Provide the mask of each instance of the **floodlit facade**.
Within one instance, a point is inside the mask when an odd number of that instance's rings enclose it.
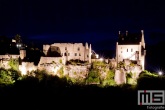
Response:
[[[43,51],[47,58],[48,57],[62,57],[62,59],[66,59],[66,61],[72,60],[72,59],[74,60],[79,59],[77,60],[88,61],[90,64],[91,62],[91,55],[92,53],[91,44],[86,43],[84,46],[83,43],[53,43],[55,44],[47,45],[43,45]]]
[[[124,32],[124,34],[119,31],[119,36],[118,40],[116,44],[116,59],[117,63],[126,59],[129,60],[136,61],[137,63],[138,64],[142,66],[142,70],[146,69],[145,68],[145,58],[146,52],[145,47],[144,32],[145,31],[141,30],[141,33],[135,34],[137,33],[128,33],[128,32],[127,30],[125,34]]]

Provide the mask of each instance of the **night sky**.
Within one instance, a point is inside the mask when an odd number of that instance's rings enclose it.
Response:
[[[84,43],[86,42],[91,43],[94,50],[97,51],[101,51],[115,50],[116,41],[118,36],[118,31],[124,32],[128,29],[128,32],[139,32],[142,30],[144,30],[146,45],[153,45],[164,44],[165,38],[165,5],[162,0],[99,0],[0,0],[0,36],[5,36],[12,37],[17,34],[21,35],[23,39],[28,39],[36,44],[40,45],[43,43],[68,42],[80,42]],[[110,56],[114,57],[115,53]],[[153,58],[160,57],[157,56]],[[162,60],[160,59],[158,63]],[[154,60],[157,61],[157,59]]]

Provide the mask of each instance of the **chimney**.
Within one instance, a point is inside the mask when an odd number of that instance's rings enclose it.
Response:
[[[119,31],[119,36],[121,33],[121,31]]]
[[[142,29],[141,31],[142,35],[144,32]]]
[[[128,35],[128,31],[126,31],[126,37]]]

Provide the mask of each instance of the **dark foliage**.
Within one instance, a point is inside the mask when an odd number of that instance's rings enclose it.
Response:
[[[140,75],[142,76],[138,79],[138,83],[137,86],[126,84],[115,86],[107,86],[103,88],[96,85],[76,85],[68,83],[66,78],[62,78],[62,79],[56,76],[46,75],[47,74],[42,74],[43,78],[39,78],[41,74],[35,77],[30,76],[26,76],[21,80],[16,81],[13,86],[5,86],[0,88],[0,95],[2,103],[1,102],[2,107],[6,104],[8,105],[11,104],[15,105],[11,107],[17,107],[21,106],[29,108],[35,108],[39,109],[44,107],[48,110],[48,109],[60,107],[60,109],[67,107],[67,109],[80,109],[80,108],[84,109],[89,108],[93,109],[100,108],[104,109],[109,108],[109,109],[113,107],[116,109],[131,109],[135,110],[138,109],[142,109],[137,104],[137,90],[142,89],[150,89],[154,90],[161,89],[165,89],[164,87],[165,79],[162,75],[162,77],[157,77],[146,75]],[[4,106],[7,107],[9,106]]]
[[[44,53],[37,49],[33,48],[29,48],[25,51],[27,51],[26,54],[26,58],[23,60],[26,60],[30,62],[34,62],[35,65],[39,65],[38,64],[40,60],[40,57],[45,55],[44,54]]]
[[[87,61],[83,61],[78,59],[73,60],[75,59],[72,59],[68,61],[67,60],[66,65],[72,64],[73,66],[74,64],[79,65],[87,64]]]

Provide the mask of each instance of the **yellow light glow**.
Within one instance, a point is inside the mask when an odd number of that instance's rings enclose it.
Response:
[[[162,72],[160,71],[157,73],[160,75],[162,75]]]
[[[101,61],[103,61],[103,58],[98,59]]]
[[[24,66],[20,68],[20,70],[22,74],[22,75],[26,75],[27,74],[26,69]]]
[[[100,55],[96,54],[96,58],[99,58],[99,56]]]

